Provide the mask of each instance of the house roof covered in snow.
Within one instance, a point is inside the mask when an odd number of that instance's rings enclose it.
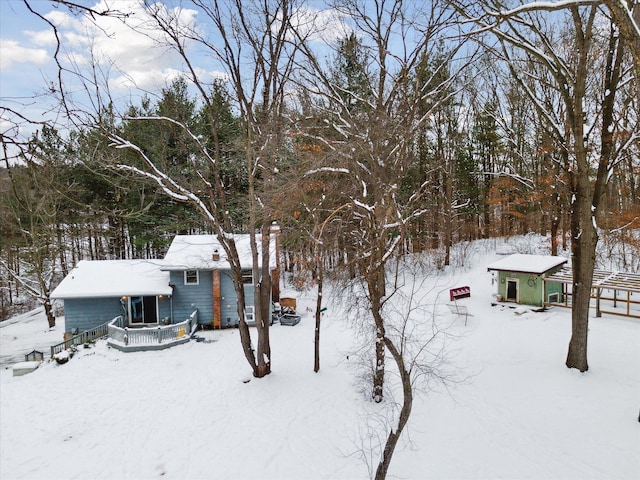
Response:
[[[558,256],[544,255],[518,254],[513,254],[489,265],[487,268],[488,270],[517,272],[539,274],[545,273],[567,262],[566,258]]]
[[[72,298],[111,297],[128,296],[163,295],[172,295],[172,289],[169,285],[169,273],[160,270],[161,262],[157,260],[99,260],[95,261],[81,260],[73,270],[69,273],[52,293],[50,297],[63,299]]]
[[[226,254],[216,235],[177,235],[172,242],[163,261],[163,270],[189,270],[193,269],[204,270],[231,269]],[[253,263],[252,259],[249,234],[235,234],[234,239],[242,268],[252,268]],[[276,268],[275,235],[271,235],[270,256],[270,268]],[[261,252],[261,236],[256,234],[256,240],[259,256]],[[219,255],[219,260],[214,260],[214,254],[216,250]]]

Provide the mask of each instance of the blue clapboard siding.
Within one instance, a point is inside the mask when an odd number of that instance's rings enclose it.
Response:
[[[173,299],[173,323],[179,322],[187,318],[196,307],[198,311],[198,323],[208,325],[213,324],[213,288],[211,271],[199,271],[199,285],[186,285],[184,281],[184,271],[171,271],[170,276],[170,284],[174,286]],[[233,327],[238,325],[237,298],[229,270],[220,273],[221,315],[221,327]],[[254,305],[254,285],[245,285],[245,301],[247,306]]]
[[[222,327],[238,326],[237,302],[237,298],[229,270],[228,271],[221,271],[220,275],[221,303],[221,323]]]
[[[228,271],[222,271],[220,276],[221,282],[221,325],[224,327],[237,326],[239,321],[237,310],[237,298],[230,272]],[[248,306],[254,305],[254,285],[245,285],[244,291],[245,293],[245,304]]]
[[[114,298],[96,298],[64,299],[65,325],[65,332],[70,333],[76,328],[80,332],[91,329],[111,320],[122,314],[122,310],[119,296]]]
[[[212,276],[211,271],[199,271],[199,283],[196,285],[185,285],[183,271],[170,271],[170,284],[174,286],[173,293],[173,323],[178,323],[187,319],[196,308],[198,311],[198,323],[203,324],[213,324]]]
[[[172,310],[171,305],[171,299],[168,297],[162,296],[158,298],[157,306],[158,304],[158,313],[159,321],[162,322],[164,318],[171,319],[171,314]],[[179,323],[174,321],[173,323]]]
[[[123,314],[123,310],[121,306],[121,297],[96,297],[98,298],[64,299],[65,323],[65,332],[70,333],[76,328],[80,332],[94,328],[104,323],[112,320],[116,317]],[[159,321],[165,318],[170,318],[171,314],[171,306],[170,299],[166,297],[160,297],[157,301]]]
[[[229,271],[221,271],[220,276],[221,312],[221,323],[222,327],[238,326],[237,300],[237,296],[234,288],[232,279]]]

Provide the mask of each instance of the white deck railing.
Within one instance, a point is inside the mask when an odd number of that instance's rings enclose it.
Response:
[[[196,309],[186,320],[176,324],[165,325],[154,327],[125,327],[123,317],[119,316],[113,319],[108,326],[108,336],[110,341],[114,341],[125,346],[133,345],[141,347],[148,346],[155,346],[163,344],[182,343],[191,336],[197,325],[198,314]]]
[[[50,346],[51,357],[62,351],[70,348],[73,346],[81,345],[92,341],[96,339],[104,337],[108,335],[108,323],[105,323],[74,336],[56,345]]]

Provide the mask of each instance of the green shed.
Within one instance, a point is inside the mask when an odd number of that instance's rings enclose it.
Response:
[[[541,307],[548,301],[550,296],[556,301],[561,301],[562,291],[562,283],[547,282],[545,287],[544,278],[558,271],[568,260],[564,257],[545,255],[513,254],[498,261],[488,266],[488,271],[497,271],[498,290],[497,294],[499,299],[510,302]]]

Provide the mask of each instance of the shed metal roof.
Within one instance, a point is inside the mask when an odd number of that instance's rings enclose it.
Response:
[[[547,255],[513,254],[492,264],[487,267],[488,270],[516,272],[526,273],[541,274],[566,263],[568,259],[563,257]]]

